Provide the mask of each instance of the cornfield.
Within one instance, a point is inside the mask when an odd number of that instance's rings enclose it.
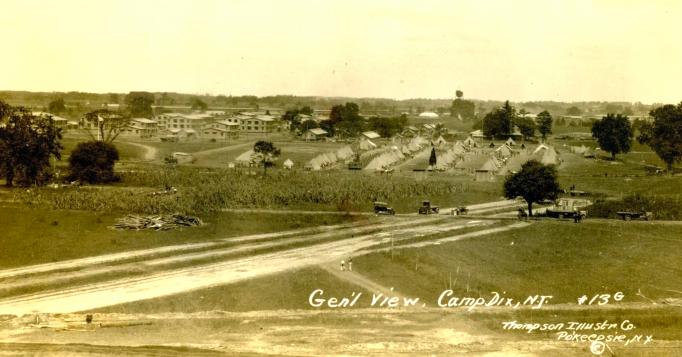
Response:
[[[212,170],[182,169],[162,170],[139,170],[121,174],[121,183],[114,186],[100,187],[74,187],[61,189],[41,188],[16,193],[15,199],[29,204],[48,205],[56,209],[72,209],[98,211],[116,211],[151,214],[174,213],[193,214],[215,211],[226,208],[275,208],[338,209],[352,205],[366,206],[377,200],[392,201],[417,196],[427,196],[444,195],[463,192],[466,188],[463,184],[436,177],[418,181],[406,177],[369,175],[355,172],[335,171],[308,172],[298,171],[270,171],[266,176],[254,175],[247,171],[231,170]],[[177,194],[150,197],[148,192],[171,186],[177,188]]]

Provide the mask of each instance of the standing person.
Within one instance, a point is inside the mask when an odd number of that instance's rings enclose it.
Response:
[[[352,257],[349,257],[348,260],[348,270],[351,271],[352,271]]]
[[[345,271],[345,261],[343,260],[341,260],[340,266],[340,270],[343,271]]]

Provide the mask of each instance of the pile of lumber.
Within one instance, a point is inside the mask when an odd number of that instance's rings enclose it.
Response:
[[[139,230],[143,229],[164,230],[168,230],[201,225],[204,223],[199,218],[195,217],[178,214],[173,214],[169,215],[142,216],[134,215],[129,215],[123,218],[119,219],[117,223],[110,228],[121,230]]]

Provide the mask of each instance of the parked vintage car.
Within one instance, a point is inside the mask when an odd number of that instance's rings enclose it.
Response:
[[[426,215],[431,214],[438,214],[439,212],[439,207],[437,206],[432,206],[430,201],[428,200],[424,200],[421,207],[419,207],[418,212],[420,214]]]
[[[562,198],[553,206],[547,208],[545,212],[545,216],[553,218],[557,218],[561,219],[566,218],[570,218],[574,219],[581,220],[587,216],[587,211],[582,209],[590,205],[592,203],[588,200],[582,199],[566,198]]]
[[[388,206],[389,205],[385,202],[376,201],[375,203],[374,201],[374,213],[378,215],[394,215],[395,213],[394,209]]]

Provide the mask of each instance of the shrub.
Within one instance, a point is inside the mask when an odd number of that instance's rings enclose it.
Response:
[[[617,212],[622,211],[647,211],[653,213],[654,219],[667,220],[677,220],[682,219],[682,202],[677,197],[653,196],[648,196],[637,194],[628,196],[620,200],[597,200],[589,209],[590,216],[604,218],[618,218]]]
[[[72,181],[76,180],[89,183],[103,183],[117,181],[119,179],[114,173],[114,164],[119,159],[119,155],[118,151],[114,145],[109,143],[98,141],[79,143],[72,153],[69,159],[69,165],[70,175],[68,179]]]

